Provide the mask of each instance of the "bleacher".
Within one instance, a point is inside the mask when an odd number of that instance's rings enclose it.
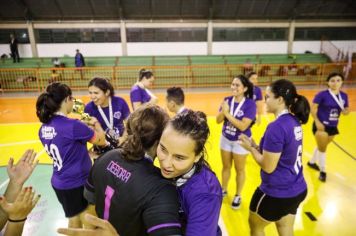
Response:
[[[70,57],[65,57],[59,58],[60,62],[64,64],[64,68],[53,68],[52,58],[25,58],[21,59],[21,63],[13,63],[11,58],[0,61],[0,81],[4,90],[13,91],[27,91],[40,90],[55,79],[69,84],[74,89],[85,89],[89,80],[95,76],[110,78],[115,88],[130,88],[137,79],[139,70],[143,68],[152,70],[156,79],[154,86],[157,88],[163,88],[174,85],[185,87],[210,87],[225,86],[229,84],[233,76],[239,74],[246,74],[251,71],[256,71],[259,76],[259,81],[263,84],[282,77],[290,79],[298,83],[314,83],[320,79],[322,71],[322,65],[328,62],[328,58],[322,54],[296,54],[292,55],[272,54],[270,55],[224,55],[202,56],[133,56],[111,57],[85,57],[86,66],[79,69],[74,67],[74,58]]]

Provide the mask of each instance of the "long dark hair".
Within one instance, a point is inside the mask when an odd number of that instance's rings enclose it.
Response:
[[[114,89],[112,85],[109,81],[109,80],[103,78],[95,77],[89,82],[88,87],[94,86],[97,87],[105,93],[108,91],[110,91],[110,95],[111,97],[114,96]]]
[[[275,97],[275,98],[282,97],[284,100],[286,105],[290,111],[298,120],[301,124],[303,124],[307,123],[309,117],[310,111],[310,106],[308,101],[304,96],[297,94],[296,88],[294,84],[290,81],[285,79],[281,79],[273,82],[270,86],[271,90]]]
[[[248,98],[252,99],[253,97],[253,84],[243,75],[238,75],[233,78],[236,79],[236,78],[240,80],[244,87],[248,88],[247,89],[244,93],[244,95],[247,99]]]
[[[160,140],[163,131],[169,119],[168,115],[163,109],[156,105],[150,105],[141,106],[130,115],[127,122],[127,137],[120,146],[122,150],[123,157],[127,160],[136,161],[142,159],[146,151],[151,148],[154,144]]]
[[[153,75],[153,73],[149,70],[147,70],[143,68],[143,70],[142,68],[139,72],[139,81],[140,81],[144,78],[148,79],[152,77]]]
[[[195,141],[195,155],[203,154],[200,159],[196,164],[198,170],[200,170],[204,165],[211,168],[205,159],[206,150],[205,149],[205,144],[210,134],[210,132],[205,113],[198,111],[187,110],[187,111],[180,113],[174,117],[170,122],[169,120],[169,125],[174,128],[174,130],[181,134],[189,136],[193,140]]]
[[[39,119],[42,123],[48,123],[54,115],[54,113],[58,111],[60,108],[61,104],[66,98],[71,96],[72,92],[70,88],[65,84],[60,83],[56,82],[51,84],[47,86],[46,91],[39,96],[36,103],[36,114]]]

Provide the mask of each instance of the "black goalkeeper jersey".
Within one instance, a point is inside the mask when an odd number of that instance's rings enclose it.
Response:
[[[161,177],[159,169],[153,165],[151,161],[144,158],[139,161],[128,161],[123,159],[120,151],[117,149],[106,153],[96,161],[92,169],[85,188],[85,196],[89,202],[96,205],[96,212],[99,217],[108,220],[115,228],[121,236],[135,236],[150,235],[154,236],[173,235],[182,235],[178,212],[179,210],[179,204],[175,186],[170,182]]]

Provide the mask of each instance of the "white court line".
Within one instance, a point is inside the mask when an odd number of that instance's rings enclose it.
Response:
[[[304,151],[303,154],[308,157],[312,157],[312,154],[308,152]]]
[[[347,179],[344,177],[344,176],[337,172],[332,173],[337,177],[344,181],[345,180]]]
[[[220,215],[218,223],[220,228],[222,232],[222,236],[228,236],[228,233],[222,217]]]
[[[9,178],[7,178],[2,184],[1,182],[0,189],[1,190],[5,185],[6,187],[9,182]],[[44,147],[41,151],[36,154],[35,159],[36,161],[39,157],[40,156],[45,152],[45,151]]]
[[[9,179],[6,179],[0,186],[0,191],[5,185],[6,187],[9,182]]]
[[[20,145],[29,144],[38,143],[41,141],[37,140],[31,140],[27,141],[15,142],[10,143],[0,144],[0,147],[4,147],[11,146]]]
[[[20,122],[16,123],[1,123],[0,126],[10,126],[25,125],[40,124],[42,123],[39,122]]]

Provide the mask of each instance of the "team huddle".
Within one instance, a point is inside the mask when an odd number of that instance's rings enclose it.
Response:
[[[167,90],[166,100],[167,108],[176,115],[171,119],[162,107],[156,105],[158,98],[149,90],[154,80],[153,72],[141,69],[137,83],[133,85],[130,94],[132,114],[124,98],[114,95],[114,88],[107,79],[93,78],[88,85],[90,101],[83,110],[90,115],[90,119],[78,120],[67,117],[73,108],[74,99],[70,87],[61,83],[52,83],[38,98],[36,105],[37,116],[43,124],[39,131],[39,138],[53,162],[52,186],[69,222],[67,229],[58,229],[61,233],[69,235],[84,235],[90,232],[94,235],[184,235],[222,235],[218,223],[222,201],[227,192],[232,165],[236,171],[236,191],[230,207],[237,210],[243,201],[241,195],[245,180],[246,157],[250,154],[261,168],[261,185],[257,187],[250,201],[249,223],[251,235],[262,235],[266,225],[274,222],[280,235],[292,235],[295,216],[300,203],[307,197],[307,187],[303,173],[302,159],[303,147],[303,133],[301,125],[307,123],[310,112],[314,120],[313,129],[317,146],[308,166],[320,172],[319,180],[326,182],[325,155],[327,146],[338,132],[337,126],[340,114],[348,114],[348,96],[340,90],[344,79],[341,74],[331,73],[327,79],[328,89],[317,94],[310,107],[308,100],[297,92],[295,85],[288,80],[282,79],[274,81],[267,87],[264,99],[261,90],[257,85],[257,74],[253,72],[246,76],[240,75],[233,78],[231,85],[232,95],[223,99],[216,118],[217,123],[223,123],[220,147],[222,161],[221,184],[205,159],[206,154],[205,145],[210,133],[206,116],[203,112],[190,110],[184,106],[184,94],[182,88],[172,87]],[[254,141],[251,127],[260,123],[264,102],[268,113],[274,114],[275,118],[267,127],[258,146]],[[87,152],[87,142],[94,144],[93,151]],[[157,158],[160,168],[152,164]],[[112,139],[117,145],[112,146]],[[89,216],[87,212],[98,217]]]

